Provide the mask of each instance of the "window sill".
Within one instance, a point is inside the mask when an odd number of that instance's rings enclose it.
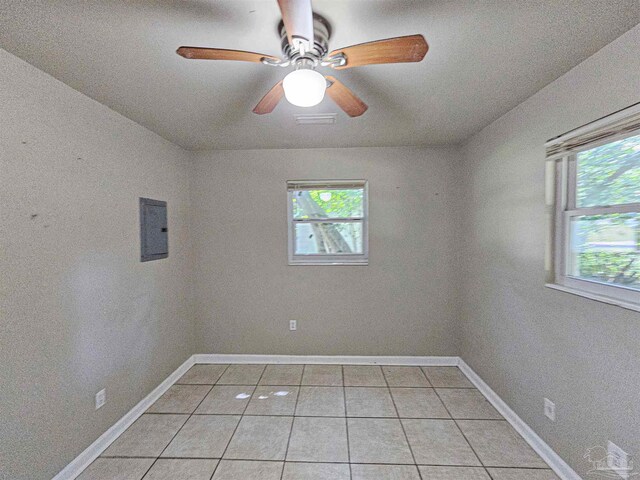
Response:
[[[567,293],[587,298],[596,301],[616,306],[633,311],[640,312],[640,304],[626,301],[595,293],[589,292],[575,288],[553,283],[546,283],[545,287]]]
[[[290,266],[368,266],[368,262],[359,262],[355,261],[351,262],[347,261],[341,262],[324,262],[302,261],[291,261],[287,264]]]

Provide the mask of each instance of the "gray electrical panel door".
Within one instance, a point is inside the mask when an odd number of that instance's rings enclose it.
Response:
[[[141,238],[141,261],[149,261],[168,257],[168,238],[167,215],[167,202],[143,198],[140,198],[140,216]]]

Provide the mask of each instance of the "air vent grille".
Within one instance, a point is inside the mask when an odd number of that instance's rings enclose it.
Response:
[[[336,123],[337,113],[325,113],[321,114],[293,114],[297,125],[331,125]]]

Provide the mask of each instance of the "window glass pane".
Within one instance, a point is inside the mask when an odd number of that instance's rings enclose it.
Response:
[[[582,152],[577,155],[577,193],[576,203],[578,207],[584,207],[634,203],[640,203],[640,134]]]
[[[293,214],[295,219],[336,218],[363,217],[363,208],[364,188],[357,189],[329,189],[307,190],[297,190],[292,192]]]
[[[624,286],[640,290],[640,213],[624,213],[573,217],[570,225],[569,274],[576,277]]]
[[[320,223],[295,222],[295,255],[322,254],[363,254],[363,249],[362,222]]]

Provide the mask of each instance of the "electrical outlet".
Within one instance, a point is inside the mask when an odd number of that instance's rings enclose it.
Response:
[[[106,402],[106,389],[103,389],[96,393],[95,398],[95,409],[97,410],[101,408]]]
[[[630,476],[631,467],[629,455],[623,450],[611,441],[608,441],[607,452],[607,466],[621,477],[627,480]]]
[[[295,320],[290,320],[289,323],[289,330],[292,331],[296,331],[297,329],[297,321]]]
[[[553,422],[555,422],[556,417],[555,404],[555,403],[550,400],[546,398],[544,398],[544,413],[547,418]]]

